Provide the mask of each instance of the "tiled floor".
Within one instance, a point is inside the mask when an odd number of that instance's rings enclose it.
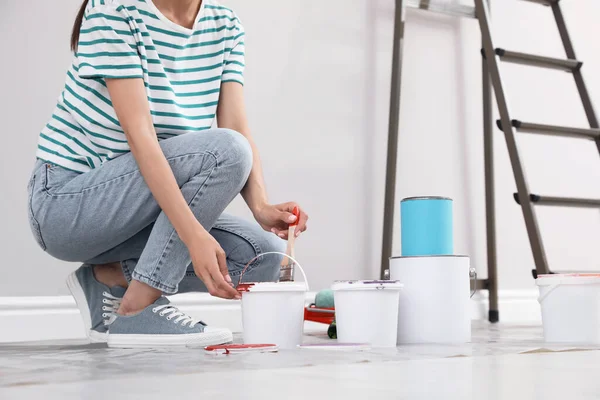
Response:
[[[396,349],[349,352],[314,350],[297,350],[273,354],[209,355],[202,350],[111,350],[102,345],[88,345],[73,343],[35,343],[24,345],[0,345],[0,399],[123,399],[127,398],[160,399],[302,399],[373,398],[424,399],[565,399],[600,399],[600,348],[553,346],[542,343],[541,327],[496,325],[477,323],[474,327],[473,343],[459,346],[403,346]],[[306,342],[329,341],[323,332],[307,334]]]

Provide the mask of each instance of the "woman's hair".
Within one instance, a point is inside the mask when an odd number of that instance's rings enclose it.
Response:
[[[89,0],[84,0],[79,10],[73,25],[70,43],[71,50],[76,53],[77,49],[79,40],[81,24],[82,24],[86,8]]]

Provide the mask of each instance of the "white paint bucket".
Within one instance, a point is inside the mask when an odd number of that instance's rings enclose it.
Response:
[[[398,257],[390,259],[390,277],[403,283],[404,288],[400,294],[398,316],[397,344],[430,343],[451,344],[471,342],[470,290],[470,276],[477,275],[470,268],[469,256],[423,256],[421,257]]]
[[[259,255],[249,262],[242,272],[240,278],[241,282],[244,272],[249,265],[260,257],[271,254],[277,254],[289,257],[300,270],[305,279],[304,283],[290,282],[277,282],[240,283],[237,288],[242,294],[242,315],[244,344],[275,344],[281,349],[293,349],[302,343],[304,320],[305,298],[309,286],[303,269],[293,258],[279,252],[267,252]]]
[[[536,280],[540,295],[538,299],[541,307],[544,337],[546,342],[590,344],[600,344],[600,274],[552,274],[550,275],[540,275]]]
[[[337,336],[339,343],[367,343],[374,347],[396,347],[396,335],[398,320],[398,308],[400,292],[403,285],[394,281],[342,281],[333,283],[332,288],[334,295]]]

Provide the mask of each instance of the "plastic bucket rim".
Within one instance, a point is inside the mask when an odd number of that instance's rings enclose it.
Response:
[[[553,274],[539,275],[535,282],[538,287],[550,286],[569,285],[579,285],[600,284],[600,274],[596,273],[590,273],[588,274]]]
[[[404,284],[397,280],[382,280],[378,281],[368,280],[344,280],[340,281],[335,281],[331,286],[331,291],[362,291],[385,290],[396,290],[400,291],[404,288]]]
[[[246,282],[238,284],[238,289],[244,293],[264,293],[268,292],[273,293],[282,292],[280,293],[301,292],[308,292],[307,288],[305,284],[301,282]],[[242,290],[239,289],[242,286]]]
[[[470,258],[470,256],[468,255],[445,254],[436,254],[434,255],[415,255],[397,256],[393,256],[388,259],[392,260],[397,259],[418,258]]]

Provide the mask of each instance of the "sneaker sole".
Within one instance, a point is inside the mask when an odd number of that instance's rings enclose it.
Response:
[[[168,334],[164,335],[148,334],[108,334],[108,347],[115,348],[170,348],[203,347],[231,343],[234,337],[230,331],[224,329],[215,331],[193,334]]]
[[[88,302],[81,286],[75,272],[72,272],[67,278],[66,283],[73,297],[80,312],[84,325],[87,336],[91,343],[106,343],[108,338],[108,334],[91,330],[91,315],[90,317]]]

